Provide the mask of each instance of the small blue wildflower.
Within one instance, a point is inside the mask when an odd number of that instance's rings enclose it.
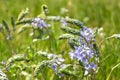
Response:
[[[51,64],[51,67],[56,74],[58,73],[57,64],[53,63],[55,64]]]
[[[80,31],[81,35],[85,37],[87,39],[85,40],[89,40],[88,41],[92,39],[93,34],[93,30],[90,28],[84,27],[83,30]]]
[[[74,57],[74,52],[69,52],[69,54],[72,61]]]
[[[89,50],[86,50],[87,55],[91,58],[93,57],[94,53],[92,49],[87,49]]]
[[[91,69],[95,70],[96,68],[96,67],[95,63],[91,62],[90,65],[90,69]]]
[[[85,57],[81,57],[81,60],[80,61],[84,64],[88,63],[88,59]]]
[[[66,19],[63,19],[61,20],[62,26],[66,26],[67,24],[65,20]]]
[[[83,65],[85,66],[85,71],[84,75],[88,75],[90,69],[94,70],[95,72],[96,69],[96,67],[95,63],[91,62],[91,63]]]
[[[84,66],[86,70],[90,69],[90,65],[88,64],[84,64]]]
[[[63,61],[64,63],[64,59],[60,56],[55,54],[50,53],[52,54],[48,54],[47,57],[52,60],[50,61],[52,62],[50,68],[51,66],[52,70],[59,76],[60,79],[63,75],[64,74],[59,74],[58,71],[58,69],[63,67],[64,66]]]
[[[78,40],[81,45],[82,46],[87,45],[87,44],[83,38],[81,37],[80,36]]]
[[[37,27],[41,29],[47,27],[51,26],[49,25],[51,24],[46,24],[45,21],[39,18],[34,18],[32,23],[31,24],[35,27]]]
[[[1,64],[4,65],[7,63],[3,61],[2,62],[1,60]]]

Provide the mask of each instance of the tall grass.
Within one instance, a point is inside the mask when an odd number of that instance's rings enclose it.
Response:
[[[110,36],[115,33],[120,33],[120,14],[120,1],[118,0],[86,0],[88,1],[82,0],[30,0],[18,0],[20,1],[14,0],[0,0],[0,21],[4,20],[8,21],[8,24],[10,24],[10,17],[18,18],[17,17],[17,16],[21,10],[26,8],[27,7],[29,8],[31,13],[29,16],[33,16],[36,17],[41,11],[41,5],[44,3],[48,5],[49,11],[49,15],[53,15],[70,16],[68,17],[79,19],[79,20],[84,22],[88,27],[103,27],[103,31],[105,35],[103,36],[104,38],[108,36]],[[100,55],[101,61],[99,66],[100,66],[99,72],[96,75],[96,76],[95,80],[105,80],[108,76],[114,66],[120,62],[120,51],[119,53],[120,47],[120,41],[112,39],[113,40],[108,40],[102,45],[101,46],[100,50],[101,54]],[[0,61],[4,61],[6,60],[14,54],[21,53],[25,52],[24,49],[26,46],[30,46],[26,44],[30,44],[30,39],[31,39],[28,35],[29,30],[28,32],[20,34],[23,37],[17,37],[15,41],[11,43],[11,42],[6,43],[4,40],[4,36],[0,34]],[[112,73],[110,77],[110,80],[118,80],[120,79],[119,75],[120,73],[119,69],[120,69],[118,66]],[[56,34],[52,37],[55,39],[57,39],[57,37],[55,37],[61,33],[61,32],[59,29],[58,23],[54,24],[55,23],[52,23],[54,27],[52,28],[53,30],[53,34]],[[55,46],[58,46],[54,49],[61,51],[57,54],[62,53],[62,48],[69,49],[65,44],[65,43],[61,41]],[[62,14],[61,11],[61,9],[62,7],[68,9],[68,12]],[[39,46],[38,44],[38,49],[44,48],[40,46],[45,44],[41,42]],[[103,39],[100,37],[98,37],[98,43]],[[12,53],[11,49],[15,49],[15,53]],[[88,18],[87,22],[86,20],[85,22],[85,18]],[[9,45],[9,43],[11,44],[13,45]],[[51,44],[54,45],[56,44]]]

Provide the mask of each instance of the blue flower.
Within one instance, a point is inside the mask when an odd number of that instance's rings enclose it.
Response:
[[[1,60],[1,64],[4,65],[7,63],[3,61],[2,62]]]
[[[96,70],[94,69],[96,69],[96,65],[92,62],[90,64],[90,69]]]
[[[87,55],[91,58],[93,57],[94,53],[95,52],[91,49],[87,49],[89,50],[86,50]]]
[[[82,36],[83,36],[87,39],[85,40],[89,40],[88,41],[92,39],[93,34],[93,30],[90,28],[84,27],[80,32]]]
[[[85,74],[88,74],[89,73],[89,69],[95,70],[96,69],[96,65],[93,61],[92,63],[91,61],[96,59],[94,55],[95,54],[93,50],[93,45],[87,42],[91,42],[89,41],[92,40],[93,36],[93,32],[91,28],[84,27],[80,32],[81,35],[79,36],[78,40],[80,44],[80,46],[75,46],[75,49],[73,51],[69,52],[70,57],[72,60],[75,59],[80,62],[83,63],[84,68],[85,70]]]
[[[66,19],[63,19],[61,20],[62,26],[66,26],[67,24],[65,20]]]
[[[57,64],[51,64],[51,67],[56,74],[57,74],[58,70],[57,68]]]
[[[85,48],[79,46],[79,47],[76,48],[75,51],[69,53],[71,58],[75,58],[79,61],[83,63],[83,64],[88,63],[87,53],[87,49],[86,51]]]
[[[47,27],[51,26],[49,25],[51,24],[46,24],[45,21],[39,18],[34,18],[32,23],[31,24],[35,27],[37,27],[41,29]]]
[[[84,75],[88,75],[90,69],[94,70],[95,71],[96,70],[96,66],[94,62],[90,62],[92,63],[86,64],[84,65],[85,69],[85,71]]]
[[[55,73],[59,76],[60,79],[64,74],[60,74],[59,75],[58,70],[64,66],[66,65],[62,63],[64,62],[64,60],[60,55],[52,54],[53,53],[47,55],[48,59],[52,60],[51,61],[51,65],[50,63],[51,66],[50,66]]]

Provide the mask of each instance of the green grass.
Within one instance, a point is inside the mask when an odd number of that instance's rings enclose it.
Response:
[[[72,18],[75,18],[85,23],[86,26],[94,28],[95,27],[103,27],[103,31],[105,35],[105,37],[110,36],[115,33],[120,33],[120,1],[118,0],[86,0],[88,1],[82,0],[30,0],[32,1],[28,0],[0,0],[0,23],[2,20],[6,20],[10,25],[10,17],[14,17],[16,19],[19,12],[27,7],[31,10],[30,11],[29,17],[36,17],[41,11],[41,5],[44,3],[48,5],[49,11],[49,15],[53,15],[68,16]],[[104,61],[101,61],[100,66],[99,72],[96,75],[95,80],[106,80],[106,79],[112,68],[114,66],[119,63],[120,63],[120,51],[119,53],[120,47],[120,40],[119,40],[114,39],[106,41],[101,47],[100,50],[101,54],[100,55],[100,59]],[[16,42],[8,42],[13,45],[8,46],[10,45],[4,41],[4,37],[0,34],[0,61],[4,60],[3,61],[8,59],[13,53],[11,53],[11,49],[13,49],[17,51],[15,52],[22,53],[24,52],[24,48],[26,48],[30,42],[31,37],[28,37],[28,32],[25,33],[21,34],[22,38],[20,37],[16,37],[18,38],[14,41]],[[120,72],[120,70],[119,72],[120,67],[117,67],[112,73],[110,77],[110,80],[119,80],[120,78],[119,76]],[[61,32],[61,31],[59,31],[59,26],[56,25],[58,24],[54,24],[54,30],[56,30],[52,33],[55,34],[53,38],[57,39],[57,37]],[[58,50],[61,50],[62,52],[62,48],[67,48],[68,50],[68,47],[65,47],[64,43],[61,41],[60,41],[57,46]],[[61,11],[60,11],[62,7],[66,8],[70,11],[66,13],[65,14],[61,14]],[[84,22],[85,17],[86,18],[87,17],[90,19],[86,22]],[[99,36],[98,38],[98,43],[102,40]],[[42,48],[39,46],[38,44],[38,48]],[[40,45],[44,45],[44,42],[43,44]],[[62,45],[61,47],[59,46]],[[55,48],[54,49],[55,51]]]

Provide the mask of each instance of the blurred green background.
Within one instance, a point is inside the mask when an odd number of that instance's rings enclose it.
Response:
[[[13,17],[16,19],[21,10],[22,10],[28,7],[30,10],[30,14],[27,16],[31,17],[35,17],[40,14],[41,10],[41,5],[43,4],[47,4],[48,6],[49,11],[49,15],[65,16],[69,16],[70,18],[74,18],[79,20],[85,23],[86,26],[93,28],[97,27],[99,28],[103,28],[103,33],[102,37],[97,36],[99,37],[97,39],[98,43],[104,38],[108,36],[110,36],[115,33],[120,33],[120,0],[0,0],[0,24],[2,20],[4,20],[8,22],[9,25],[10,23],[10,18]],[[100,57],[101,61],[100,62],[100,67],[99,71],[96,75],[95,79],[93,80],[105,80],[112,68],[114,66],[119,63],[120,63],[120,40],[114,39],[113,39],[105,42],[104,45],[101,46],[100,51],[101,52]],[[23,35],[22,33],[22,38],[19,38],[15,41],[17,42],[12,42],[13,44],[11,47],[17,50],[17,52],[21,51],[22,52],[26,46],[26,45],[30,43],[30,39],[28,36],[28,34],[24,33]],[[9,47],[8,49],[8,44],[6,44],[4,39],[1,33],[0,34],[0,61],[4,61],[8,59],[10,56],[11,49]],[[120,67],[119,67],[115,69],[111,75],[110,80],[119,80],[120,78]],[[57,33],[59,31],[56,31],[56,35]],[[64,42],[63,43],[64,45]]]

